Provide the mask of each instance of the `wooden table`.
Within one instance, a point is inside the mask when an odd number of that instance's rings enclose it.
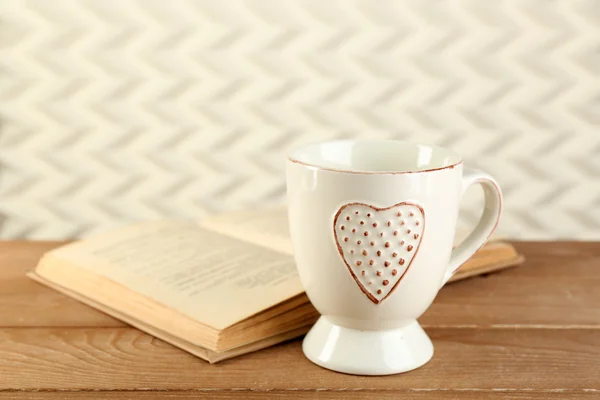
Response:
[[[359,377],[335,373],[313,365],[303,357],[298,340],[215,365],[211,365],[150,336],[27,279],[24,274],[33,267],[41,254],[58,243],[0,242],[0,398],[63,399],[115,398],[126,399],[188,399],[205,398],[228,399],[300,398],[407,399],[600,399],[600,243],[517,243],[518,250],[526,255],[527,261],[522,267],[449,285],[442,290],[432,307],[420,320],[435,344],[434,359],[422,368],[405,374],[385,377]]]

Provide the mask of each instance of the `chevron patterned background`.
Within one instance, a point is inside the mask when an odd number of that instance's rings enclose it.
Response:
[[[239,1],[1,0],[0,11],[0,238],[72,238],[135,220],[165,217],[198,219],[215,212],[284,202],[284,154],[289,148],[305,142],[339,138],[393,138],[443,145],[463,154],[467,165],[479,167],[496,176],[505,191],[506,203],[500,233],[514,237],[600,239],[600,0],[428,1],[345,1],[257,0]],[[472,224],[479,216],[481,194],[474,189],[464,201],[463,224]]]

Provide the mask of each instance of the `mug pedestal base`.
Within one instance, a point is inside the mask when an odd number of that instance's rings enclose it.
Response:
[[[429,338],[416,320],[398,329],[377,331],[371,330],[357,330],[334,325],[322,315],[303,340],[303,351],[306,357],[317,365],[339,372],[360,375],[386,375],[406,372],[417,368],[428,362],[433,355],[433,346]]]

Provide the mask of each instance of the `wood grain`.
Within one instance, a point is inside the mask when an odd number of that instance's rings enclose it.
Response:
[[[563,243],[516,243],[516,248],[528,258],[523,266],[487,276],[477,277],[447,285],[439,294],[434,303],[419,321],[426,327],[483,327],[506,326],[518,327],[551,326],[559,328],[572,327],[600,329],[600,293],[597,289],[600,285],[600,246],[596,243],[567,242]],[[0,327],[29,327],[117,327],[126,325],[119,321],[32,281],[24,275],[26,271],[33,269],[42,253],[60,244],[60,242],[0,242]]]
[[[108,326],[113,327],[126,325],[101,312],[97,311],[33,281],[25,276],[25,273],[33,269],[44,252],[63,244],[65,242],[40,242],[13,241],[9,242],[0,242],[0,326],[4,327],[19,326],[23,327],[32,326],[80,326],[95,327]]]
[[[529,276],[530,272],[521,267],[510,271],[506,271],[490,277],[476,277],[471,280],[448,286],[441,290],[433,304],[419,320],[425,326],[449,327],[453,326],[490,327],[499,326],[526,327],[541,326],[561,328],[568,327],[581,327],[600,329],[600,282],[600,278],[589,278],[585,280],[572,276],[557,279],[551,276]]]
[[[40,255],[60,243],[0,242],[0,398],[69,399],[109,398],[134,399],[216,398],[221,399],[305,398],[316,399],[351,398],[364,399],[585,399],[600,398],[600,279],[600,243],[516,243],[517,250],[526,256],[526,263],[521,267],[448,285],[440,293],[434,304],[421,319],[434,343],[436,353],[432,361],[420,369],[402,375],[383,377],[361,377],[339,374],[315,366],[304,358],[298,340],[218,364],[211,365],[27,279],[23,273],[33,268]]]
[[[525,255],[526,261],[524,265],[487,276],[481,276],[446,286],[440,292],[433,304],[419,321],[425,326],[449,327],[454,326],[491,327],[497,326],[566,328],[572,327],[600,329],[600,267],[600,244],[593,242],[514,242],[518,252]]]
[[[537,390],[551,390],[600,389],[600,335],[593,330],[487,329],[427,329],[436,349],[434,359],[422,368],[406,374],[382,377],[363,377],[340,374],[316,367],[303,356],[299,340],[212,365],[132,328],[31,329],[5,328],[0,331],[0,390],[25,389],[59,390],[70,389],[88,390],[177,389],[227,390],[233,387],[260,390],[356,390],[360,389],[383,390],[435,389],[488,390],[506,388],[533,388]]]
[[[25,398],[29,400],[52,400],[56,399],[67,400],[111,399],[116,398],[120,400],[179,400],[203,399],[230,400],[237,399],[262,400],[266,398],[278,400],[325,400],[342,399],[363,400],[429,400],[433,399],[448,400],[563,400],[586,400],[599,399],[599,393],[572,391],[546,392],[534,392],[527,390],[520,392],[508,389],[491,392],[487,391],[455,391],[451,390],[433,391],[394,391],[389,390],[307,391],[296,390],[270,391],[235,390],[223,391],[204,391],[200,390],[184,391],[115,391],[73,392],[0,392],[0,400]]]

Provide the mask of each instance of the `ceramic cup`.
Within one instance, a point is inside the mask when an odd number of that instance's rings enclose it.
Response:
[[[409,371],[425,364],[433,356],[433,344],[416,320],[431,304],[439,290],[470,256],[485,243],[496,227],[501,211],[502,198],[500,189],[494,178],[483,172],[465,168],[459,155],[443,148],[384,140],[378,141],[337,141],[307,145],[291,152],[287,164],[287,187],[291,236],[299,275],[310,300],[322,316],[303,340],[303,353],[316,364],[340,372],[365,375],[382,375]],[[480,222],[461,245],[453,250],[453,242],[461,198],[468,187],[476,183],[482,185],[485,196],[485,206]]]

